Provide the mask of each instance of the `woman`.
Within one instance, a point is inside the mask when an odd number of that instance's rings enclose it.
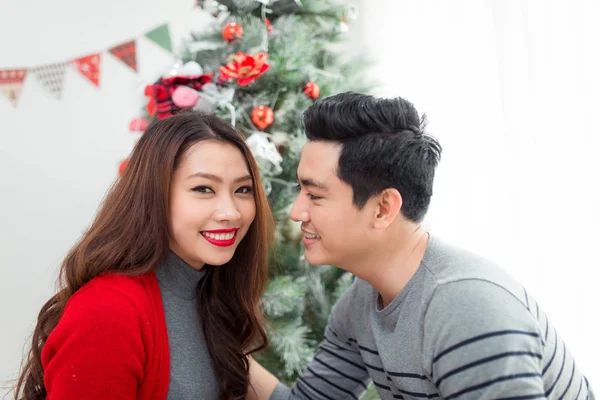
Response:
[[[178,115],[153,122],[142,136],[133,153],[125,173],[111,189],[88,230],[66,257],[61,268],[61,290],[41,308],[33,335],[32,348],[17,386],[15,397],[26,400],[43,399],[243,399],[248,391],[250,354],[267,345],[260,300],[266,285],[268,254],[273,232],[273,220],[261,183],[257,165],[242,135],[225,122],[212,115],[184,112]]]

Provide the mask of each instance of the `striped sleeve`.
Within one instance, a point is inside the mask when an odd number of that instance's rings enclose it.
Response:
[[[269,400],[316,400],[359,399],[365,393],[370,382],[370,378],[352,334],[349,324],[349,305],[350,297],[347,293],[332,309],[323,340],[314,358],[297,381],[294,387],[290,389],[280,384],[271,396]]]
[[[426,311],[423,329],[423,367],[430,375],[441,397],[447,400],[460,399],[546,399],[542,375],[542,360],[544,347],[537,323],[522,302],[505,289],[487,281],[473,279],[446,283],[437,288]]]

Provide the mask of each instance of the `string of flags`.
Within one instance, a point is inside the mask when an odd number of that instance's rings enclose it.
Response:
[[[97,52],[70,60],[27,68],[0,69],[0,92],[16,107],[22,92],[26,77],[30,74],[34,75],[41,84],[53,97],[60,99],[62,92],[65,74],[68,67],[73,67],[91,83],[96,87],[100,87],[100,63],[103,52]],[[106,50],[115,57],[133,71],[137,73],[137,60],[136,39],[125,41]],[[170,53],[173,53],[172,42],[169,27],[166,23],[154,28],[142,35]]]

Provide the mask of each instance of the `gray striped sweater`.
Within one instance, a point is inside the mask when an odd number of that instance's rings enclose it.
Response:
[[[357,279],[332,310],[323,341],[314,359],[292,389],[279,384],[270,400],[311,399],[359,399],[372,381],[382,399],[587,399],[593,398],[588,381],[579,369],[564,343],[536,301],[504,271],[483,258],[444,243],[432,235],[420,267],[399,295],[386,307],[382,309],[379,295],[367,282]]]

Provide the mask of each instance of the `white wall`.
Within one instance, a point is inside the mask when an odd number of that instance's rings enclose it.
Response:
[[[600,3],[593,0],[528,0],[509,2],[490,0],[363,0],[360,4],[360,27],[363,50],[369,51],[378,62],[372,74],[384,83],[377,91],[382,96],[404,96],[429,116],[429,131],[439,138],[444,148],[428,222],[432,231],[445,239],[482,254],[502,264],[509,272],[522,281],[547,312],[593,385],[600,386],[600,346],[597,339],[600,330],[598,272],[600,265],[597,253],[600,242],[599,180],[600,108]]]
[[[402,0],[364,0],[360,5],[359,30],[351,30],[355,50],[366,49],[380,61],[372,73],[386,83],[378,92],[383,95],[404,95],[430,116],[430,131],[440,138],[445,150],[438,175],[435,196],[428,222],[440,236],[497,260],[526,284],[552,318],[593,384],[600,385],[599,348],[595,339],[600,328],[596,310],[600,297],[595,278],[600,265],[594,250],[600,242],[598,180],[599,165],[595,153],[599,143],[600,71],[597,21],[600,14],[595,0],[530,1],[514,2],[502,7],[491,0]],[[135,138],[126,128],[139,109],[144,81],[153,80],[173,59],[149,40],[138,40],[138,76],[103,52],[101,88],[96,89],[74,70],[67,71],[62,101],[51,98],[32,76],[28,77],[18,108],[13,109],[3,97],[0,102],[0,382],[15,377],[26,336],[30,334],[39,308],[53,292],[58,263],[87,225],[116,174],[117,163],[128,154]],[[99,2],[64,0],[31,3],[19,0],[3,0],[0,20],[0,68],[31,66],[64,60],[106,48],[143,33],[165,21],[175,28],[174,43],[190,27],[189,12],[194,1],[127,0]]]
[[[0,98],[0,382],[15,378],[25,340],[30,335],[40,306],[52,295],[59,262],[90,221],[105,192],[116,176],[119,161],[127,156],[137,136],[128,132],[129,120],[137,116],[143,104],[143,83],[156,79],[157,75],[172,63],[173,57],[153,43],[143,38],[138,41],[138,71],[137,75],[105,51],[102,55],[100,89],[96,88],[75,70],[67,70],[62,100],[53,99],[31,74],[27,79],[19,105],[15,110],[4,97]],[[174,45],[189,27],[193,0],[140,0],[98,1],[56,0],[49,2],[35,2],[16,0],[2,0],[0,14],[0,68],[31,66],[67,60],[92,52],[103,50],[144,33],[164,22],[170,22]],[[5,392],[0,388],[0,399]]]

